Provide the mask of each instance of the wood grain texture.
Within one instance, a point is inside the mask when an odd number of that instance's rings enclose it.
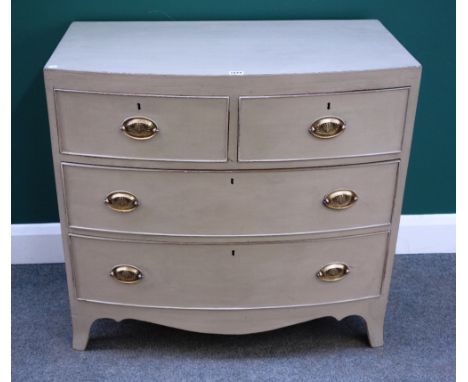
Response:
[[[340,319],[357,313],[366,319],[371,347],[383,345],[383,329],[420,80],[420,66],[377,21],[220,23],[132,23],[133,28],[121,28],[121,23],[74,23],[45,68],[45,75],[56,180],[76,349],[85,349],[89,327],[96,318],[139,319],[199,332],[238,334],[269,330],[327,315]],[[180,131],[188,129],[174,114],[191,115],[201,134],[193,146],[176,132],[162,152],[140,150],[104,141],[107,119],[119,124],[128,105],[135,103],[134,95],[166,95],[168,105],[158,111]],[[311,136],[299,137],[318,114],[315,105],[327,100],[350,121],[350,129],[333,142],[308,148]],[[317,267],[342,259],[362,271],[330,285],[320,284],[314,277]],[[148,275],[141,284],[123,286],[109,278],[109,267],[132,261]],[[359,196],[358,203],[346,211],[329,211],[320,203],[327,192],[351,187]],[[141,198],[141,205],[132,213],[120,214],[107,208],[103,201],[108,193],[123,189]],[[81,122],[99,114],[87,97],[90,92],[108,95],[95,97],[107,110],[96,127],[97,141],[88,136],[95,131],[88,125],[85,136],[76,131]],[[192,46],[199,54],[192,60],[180,60],[180,43],[191,29]],[[339,61],[319,60],[315,48],[326,49],[324,44],[337,48]],[[282,36],[260,53],[252,53],[256,45],[266,39],[266,34]],[[239,76],[226,73],[228,63],[244,62],[245,74]],[[60,136],[67,128],[68,146],[80,149],[60,152]],[[201,101],[184,109],[171,103],[178,99]],[[117,41],[135,54],[117,58]],[[157,119],[158,97],[148,112]],[[81,95],[57,100],[57,88],[67,95]],[[227,110],[228,130],[220,123]],[[284,124],[291,135],[277,134]],[[238,162],[237,152],[249,161]],[[211,118],[219,122],[203,126]],[[165,60],[153,59],[164,52]],[[227,152],[227,162],[219,161]],[[162,38],[161,44],[149,44]],[[267,136],[269,126],[274,134]]]
[[[78,317],[73,317],[74,324],[73,329],[73,347],[77,350],[85,350],[90,332],[85,330],[96,320],[102,318],[109,318],[118,321],[131,318],[139,320],[152,322],[176,328],[204,333],[239,335],[268,331],[322,317],[333,317],[340,320],[346,317],[355,315],[360,316],[368,323],[369,341],[371,346],[378,347],[383,345],[383,319],[385,315],[385,300],[381,298],[371,298],[371,299],[315,306],[290,308],[275,308],[244,310],[208,310],[162,309],[154,308],[119,306],[75,300],[74,308],[81,313]]]
[[[393,196],[399,162],[384,162],[364,165],[306,170],[215,172],[143,170],[128,170],[121,168],[63,164],[63,177],[67,207],[68,224],[72,227],[97,230],[143,234],[153,234],[183,236],[261,236],[310,233],[315,232],[341,230],[390,224],[393,205]],[[115,191],[125,191],[137,196],[139,205],[134,211],[127,213],[114,212],[104,202],[107,195]],[[360,197],[354,205],[345,210],[333,210],[323,206],[323,199],[330,192],[341,189],[352,190]]]
[[[175,308],[221,309],[228,310],[248,308],[313,305],[373,297],[379,297],[381,290],[381,283],[387,249],[387,232],[368,235],[290,242],[226,245],[161,244],[105,239],[71,235],[70,240],[76,297],[83,300],[99,301],[115,304]],[[113,267],[121,264],[133,265],[143,273],[143,279],[133,285],[123,284],[108,275]],[[318,279],[316,275],[321,268],[330,263],[345,263],[351,270],[343,279],[335,282],[325,282]],[[363,247],[373,256],[362,256]]]
[[[210,97],[107,94],[55,90],[55,99],[57,107],[58,130],[61,153],[99,157],[150,160],[223,162],[227,160],[228,115],[229,97]],[[141,117],[151,119],[159,130],[153,138],[142,141],[131,139],[120,131],[124,121],[133,117]]]
[[[144,74],[225,76],[233,72],[242,72],[247,75],[268,75],[376,70],[420,66],[417,62],[377,20],[324,20],[320,21],[303,20],[299,21],[159,22],[74,22],[45,66],[49,69],[92,72]],[[333,54],[329,55],[330,42],[333,42]]]
[[[401,148],[408,93],[408,89],[392,89],[378,91],[286,96],[252,97],[239,97],[239,161],[267,161],[310,160],[334,157],[341,158],[401,152]],[[316,120],[330,116],[336,117],[345,122],[345,130],[338,136],[328,139],[319,139],[309,134],[309,129]]]

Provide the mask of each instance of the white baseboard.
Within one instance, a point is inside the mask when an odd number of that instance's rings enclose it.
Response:
[[[432,215],[402,215],[401,219],[396,251],[397,254],[437,253],[456,253],[456,214],[434,214]]]
[[[57,263],[64,262],[64,258],[60,225],[59,223],[43,223],[41,224],[12,224],[11,229],[11,263],[16,264],[41,263]]]
[[[397,244],[397,254],[436,253],[454,253],[456,249],[456,214],[435,214],[433,215],[403,215],[401,218],[399,234]],[[13,224],[11,232],[12,238],[12,254],[11,258],[13,264],[43,263],[59,263],[64,261],[59,223],[46,223],[44,224]]]

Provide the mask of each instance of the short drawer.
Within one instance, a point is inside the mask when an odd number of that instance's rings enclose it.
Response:
[[[61,153],[97,157],[148,160],[211,162],[224,162],[227,158],[228,117],[228,97],[157,96],[90,93],[73,91],[55,90],[55,99],[60,149]]]
[[[338,230],[388,224],[391,220],[398,162],[383,162],[371,164],[310,169],[247,171],[189,171],[129,169],[68,164],[63,164],[65,194],[67,202],[67,215],[70,227],[98,230],[148,234],[192,236],[241,236],[297,234],[319,231]],[[342,192],[352,192],[358,200],[349,199]],[[349,208],[341,208],[340,202],[349,203]]]
[[[239,308],[246,307],[268,307],[327,303],[379,296],[386,255],[387,233],[378,233],[373,235],[272,244],[240,244],[234,245],[214,244],[210,245],[166,244],[135,242],[75,236],[70,237],[72,267],[77,298],[119,304],[171,307]]]
[[[317,95],[277,96],[253,97],[239,97],[239,140],[238,155],[239,161],[283,161],[354,157],[401,152],[408,94],[408,88],[401,89],[322,94]]]

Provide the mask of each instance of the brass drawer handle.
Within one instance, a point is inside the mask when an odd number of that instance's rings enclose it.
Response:
[[[338,281],[342,279],[350,272],[349,268],[346,264],[338,263],[332,263],[322,267],[316,275],[321,281],[330,282]]]
[[[143,117],[134,117],[125,120],[122,125],[121,130],[129,137],[138,140],[145,140],[149,139],[153,137],[157,134],[159,130],[156,124],[151,120],[147,118]]]
[[[339,118],[335,117],[324,117],[317,120],[313,123],[309,129],[310,134],[317,138],[324,139],[334,138],[344,132],[346,126],[344,121]]]
[[[133,194],[123,191],[114,191],[105,198],[105,202],[108,207],[115,211],[120,212],[130,212],[134,210],[138,207],[139,203],[137,198]]]
[[[329,209],[340,210],[349,208],[357,202],[358,198],[357,194],[353,191],[349,190],[338,190],[330,193],[325,196],[323,200],[323,204]]]
[[[143,278],[143,274],[139,269],[131,265],[117,265],[110,271],[110,276],[114,278],[118,281],[122,283],[131,284],[139,282]]]

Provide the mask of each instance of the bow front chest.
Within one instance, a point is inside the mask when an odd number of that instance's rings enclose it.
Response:
[[[125,22],[73,22],[47,64],[44,71],[60,215],[73,327],[73,348],[83,350],[87,345],[90,327],[97,318],[142,320],[197,332],[241,334],[271,330],[325,316],[341,318],[357,314],[366,320],[371,347],[383,345],[383,329],[420,78],[421,66],[377,20],[342,21]]]

